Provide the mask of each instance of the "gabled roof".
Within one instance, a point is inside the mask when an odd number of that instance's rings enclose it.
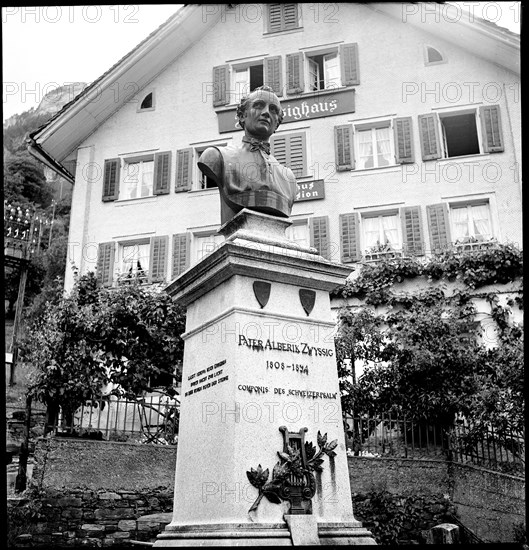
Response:
[[[71,182],[74,183],[74,176],[62,165],[93,132],[128,101],[130,97],[142,89],[201,37],[209,29],[215,25],[220,16],[220,11],[203,19],[203,5],[185,5],[101,76],[93,82],[42,126],[27,137],[27,146],[30,153]]]
[[[221,16],[221,10],[203,19],[203,4],[186,4],[164,23],[65,106],[40,128],[29,135],[27,139],[28,151],[73,184],[74,178],[62,164],[74,157],[76,149],[102,124],[128,101],[132,95],[142,89],[218,22]],[[440,11],[447,8],[443,5],[428,3],[407,3],[419,7],[414,15],[409,9],[406,13],[406,22],[471,52],[515,73],[520,74],[520,39],[518,35],[477,17],[471,18],[469,14],[455,22],[443,17],[423,17],[420,7],[425,4]],[[364,4],[369,8],[403,22],[403,3],[382,3]],[[130,83],[138,84],[130,91]]]

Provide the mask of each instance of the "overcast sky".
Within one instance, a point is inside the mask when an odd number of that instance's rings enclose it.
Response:
[[[181,4],[149,5],[128,5],[21,7],[2,8],[3,115],[3,119],[37,106],[44,95],[60,85],[72,82],[91,82],[100,76],[181,7]],[[520,2],[458,2],[467,9],[470,4],[476,4],[473,15],[488,19],[515,32],[520,32]]]

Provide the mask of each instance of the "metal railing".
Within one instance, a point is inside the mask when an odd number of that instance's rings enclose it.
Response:
[[[508,473],[519,474],[525,472],[525,438],[523,433],[507,431],[500,434],[488,427],[476,433],[471,423],[457,423],[449,428],[414,421],[386,414],[370,417],[354,417],[344,414],[344,422],[348,454],[352,456],[392,457],[401,458],[432,458],[447,459],[475,465]]]

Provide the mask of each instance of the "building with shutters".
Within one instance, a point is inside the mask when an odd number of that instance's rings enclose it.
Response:
[[[271,139],[272,154],[295,172],[300,190],[291,215],[290,239],[316,247],[324,257],[353,266],[358,262],[375,261],[387,254],[423,256],[446,247],[478,247],[494,241],[522,243],[520,72],[518,35],[459,10],[459,19],[440,4],[286,4],[244,4],[186,5],[32,135],[27,147],[38,158],[74,184],[68,258],[82,274],[95,269],[102,284],[112,286],[135,277],[148,283],[168,283],[219,244],[220,200],[217,188],[200,173],[195,162],[206,147],[240,141],[243,132],[235,126],[235,108],[242,95],[264,83],[272,87],[280,97],[286,117]],[[73,287],[73,272],[68,265],[65,286]]]

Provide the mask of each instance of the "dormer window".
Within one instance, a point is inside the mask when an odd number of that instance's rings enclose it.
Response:
[[[445,62],[444,56],[442,54],[439,50],[431,46],[425,46],[425,65],[437,64]]]
[[[155,104],[154,99],[154,91],[152,90],[144,94],[139,103],[138,110],[138,112],[150,111],[154,110]]]

